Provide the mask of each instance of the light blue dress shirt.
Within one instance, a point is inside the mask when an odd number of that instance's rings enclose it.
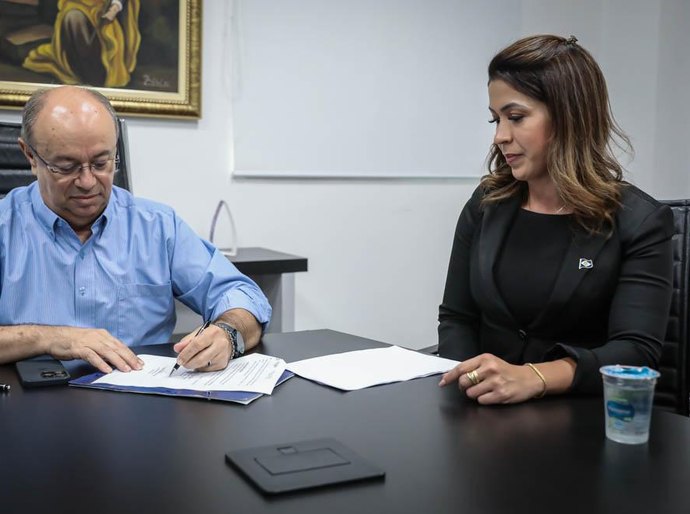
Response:
[[[169,207],[150,201],[133,197],[129,192],[114,186],[106,210],[92,225],[92,235],[83,245],[71,227],[44,204],[36,181],[30,186],[13,189],[0,203],[0,325],[35,324],[103,328],[129,346],[169,342],[176,320],[173,297],[208,319],[214,320],[230,308],[245,308],[265,327],[270,320],[271,308],[265,296],[253,281],[239,272],[213,245],[202,239]]]

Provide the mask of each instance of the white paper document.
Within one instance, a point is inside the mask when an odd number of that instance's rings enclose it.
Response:
[[[361,389],[377,385],[409,380],[421,377],[444,373],[457,365],[458,361],[451,360],[421,353],[396,346],[391,346],[386,348],[372,349],[335,354],[288,363],[287,369],[304,378],[326,385],[347,391]]]
[[[285,360],[255,353],[232,360],[224,370],[213,372],[197,372],[180,368],[173,375],[169,376],[176,361],[174,357],[166,357],[151,355],[137,355],[145,362],[142,370],[125,373],[117,370],[96,380],[94,384],[103,383],[121,386],[178,389],[183,389],[201,391],[238,391],[271,394],[273,389],[286,367]]]

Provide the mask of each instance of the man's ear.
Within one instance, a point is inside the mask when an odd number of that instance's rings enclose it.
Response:
[[[17,141],[22,152],[28,160],[34,175],[37,175],[36,169],[37,167],[36,158],[31,150],[21,137]]]

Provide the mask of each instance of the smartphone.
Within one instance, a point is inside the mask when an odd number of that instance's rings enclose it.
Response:
[[[24,388],[28,388],[59,385],[67,384],[70,378],[69,372],[64,367],[60,361],[54,360],[30,360],[20,361],[15,364],[18,375],[21,383]]]

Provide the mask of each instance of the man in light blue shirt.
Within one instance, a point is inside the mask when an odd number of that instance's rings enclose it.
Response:
[[[168,342],[175,324],[174,297],[213,323],[195,337],[196,331],[175,344],[179,365],[206,372],[223,369],[230,361],[258,343],[263,328],[270,320],[271,308],[257,285],[241,273],[212,245],[198,237],[168,206],[137,198],[112,184],[116,165],[117,124],[115,114],[106,97],[86,89],[68,86],[35,93],[24,108],[22,135],[19,142],[38,180],[30,186],[14,189],[0,204],[0,362],[9,362],[47,353],[59,359],[84,359],[102,371],[141,369],[141,362],[127,346]]]

